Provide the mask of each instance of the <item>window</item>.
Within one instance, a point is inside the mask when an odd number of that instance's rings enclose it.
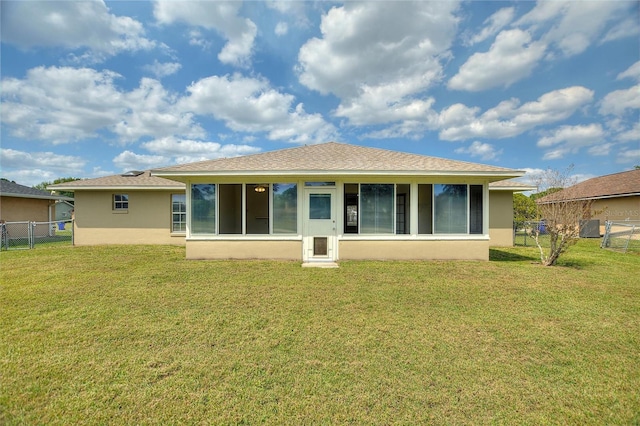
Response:
[[[361,211],[360,226],[360,232],[364,234],[382,234],[394,232],[394,184],[360,184],[360,207]]]
[[[331,194],[310,194],[309,203],[309,219],[331,219]]]
[[[172,208],[172,223],[171,232],[186,232],[186,194],[171,194]]]
[[[246,234],[269,234],[269,184],[246,184]]]
[[[410,234],[410,184],[396,184],[396,234]]]
[[[191,234],[216,234],[216,184],[191,184]]]
[[[430,184],[418,184],[418,234],[433,234],[432,225],[433,219],[432,212],[433,190],[433,186]]]
[[[326,181],[322,182],[308,181],[309,182],[305,182],[305,186],[308,187],[328,186],[335,186],[335,182],[333,181]]]
[[[273,234],[297,233],[297,184],[273,184]]]
[[[344,233],[358,233],[358,208],[359,188],[359,184],[344,184],[344,191],[345,197],[344,204],[345,208],[344,215]]]
[[[483,185],[469,185],[469,213],[470,217],[469,224],[469,234],[483,234]]]
[[[467,234],[467,185],[436,184],[434,187],[434,200],[435,204],[434,211],[434,229],[435,233],[453,234]]]
[[[218,198],[221,207],[219,213],[219,234],[242,234],[242,184],[220,184],[218,187],[219,191]]]
[[[113,210],[128,210],[129,203],[129,199],[127,194],[114,194],[113,197]]]

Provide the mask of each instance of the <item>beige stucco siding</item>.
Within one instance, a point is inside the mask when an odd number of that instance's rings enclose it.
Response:
[[[50,213],[50,206],[54,204],[54,200],[39,199],[3,196],[0,199],[0,219],[9,222],[25,221],[40,222],[46,222],[54,219],[49,217]]]
[[[53,211],[54,200],[13,197],[2,196],[0,199],[0,219],[9,222],[48,222],[54,220]],[[37,225],[33,230],[35,237],[44,237],[53,235],[54,229],[47,225]],[[20,235],[26,238],[28,234],[27,228],[21,228]],[[23,225],[14,225],[19,227]]]
[[[513,246],[513,193],[510,191],[490,191],[489,198],[489,207],[490,211],[489,220],[489,224],[490,246],[497,247]]]
[[[448,260],[452,259],[465,260],[488,260],[488,241],[483,240],[473,241],[442,241],[438,240],[420,241],[351,241],[341,240],[339,244],[339,260]],[[271,259],[302,260],[302,241],[233,241],[189,240],[186,244],[186,259]],[[465,245],[465,250],[460,249],[461,244]]]
[[[302,241],[277,241],[257,240],[235,241],[215,240],[217,241],[205,240],[191,240],[186,242],[186,259],[265,259],[296,260],[300,261],[302,258]]]
[[[602,223],[607,220],[617,221],[632,220],[640,220],[640,196],[632,196],[626,197],[604,199],[596,200],[592,206],[593,218],[596,219],[600,219]]]
[[[76,245],[115,244],[184,244],[184,236],[171,235],[171,194],[180,192],[179,190],[173,191],[133,191],[124,189],[117,191],[75,191],[75,228],[74,241]],[[114,193],[129,195],[129,208],[125,211],[114,211],[112,203]]]
[[[364,240],[358,241],[340,240],[339,245],[339,260],[364,260],[368,259],[385,260],[488,260],[488,241],[484,240],[468,241],[425,240],[417,241],[406,240],[402,241],[374,241]]]

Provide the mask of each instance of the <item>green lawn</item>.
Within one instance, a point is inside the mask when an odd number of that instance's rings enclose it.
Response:
[[[536,265],[538,251],[532,247],[492,250],[491,262],[342,262],[339,269],[301,268],[298,262],[232,261],[187,261],[180,247],[62,247],[0,253],[0,424],[257,424],[640,424],[640,256],[598,249],[599,240],[580,241],[553,269]]]

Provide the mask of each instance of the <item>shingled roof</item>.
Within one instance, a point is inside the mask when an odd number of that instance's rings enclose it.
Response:
[[[49,192],[22,185],[9,181],[0,179],[0,195],[10,197],[55,200],[71,200],[73,199],[65,196],[53,195]]]
[[[560,191],[548,195],[539,199],[537,203],[548,203],[560,200],[584,200],[604,198],[624,197],[629,196],[640,195],[640,170],[632,170],[630,171],[617,173],[594,178],[587,180]]]
[[[380,175],[394,173],[402,175],[451,175],[500,176],[501,179],[522,176],[525,172],[500,167],[400,152],[333,142],[298,147],[238,157],[211,160],[152,170],[152,175],[171,177],[183,176],[232,175],[250,174],[255,175],[292,175],[296,174],[321,175],[356,174]]]
[[[48,188],[54,190],[63,190],[67,191],[105,189],[119,188],[136,189],[185,189],[184,183],[178,182],[160,177],[152,176],[149,170],[144,171],[123,173],[125,174],[112,175],[91,179],[86,179],[63,183],[49,186]]]

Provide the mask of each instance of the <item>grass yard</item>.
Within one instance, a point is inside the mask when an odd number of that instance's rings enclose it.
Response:
[[[45,248],[0,253],[0,424],[257,424],[640,424],[640,256],[598,249],[599,240],[580,241],[553,269],[536,265],[538,253],[534,246],[492,250],[491,262],[342,262],[339,269],[301,268],[299,262],[231,261],[185,261],[184,248],[142,246]]]

